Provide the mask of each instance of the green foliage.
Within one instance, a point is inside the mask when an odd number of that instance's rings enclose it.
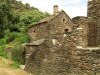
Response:
[[[0,39],[0,45],[5,45],[6,43],[7,38],[4,38]]]
[[[14,69],[16,69],[20,68],[19,64],[15,63],[11,63],[13,64],[9,64],[10,67]]]
[[[4,32],[4,30],[10,27],[9,25],[11,24],[12,15],[11,15],[11,7],[10,7],[10,3],[9,0],[4,0],[4,1],[0,2],[0,31],[2,31],[0,32],[1,35],[0,35],[0,38],[1,38],[1,36],[5,36],[1,34]],[[1,32],[2,32],[2,33]]]
[[[25,62],[25,58],[24,60],[25,56],[25,50],[23,46],[17,45],[18,46],[15,45],[12,50],[12,60],[19,64],[23,64]]]
[[[3,58],[8,58],[7,52],[6,54],[4,51],[5,45],[1,46],[0,47],[0,56],[5,57]]]
[[[17,37],[11,42],[13,46],[13,47],[11,51],[12,56],[11,56],[13,61],[14,61],[19,64],[25,63],[24,62],[24,56],[25,58],[24,51],[25,53],[24,47],[19,44],[30,42],[29,36],[27,34],[23,33],[21,33],[13,32],[13,35],[14,33]]]
[[[7,43],[8,43],[12,41],[16,38],[17,38],[17,33],[15,32],[11,32],[13,33],[6,34],[5,37],[6,39],[7,37],[6,42]]]
[[[30,6],[28,3],[24,4],[23,5],[21,1],[13,0],[2,0],[0,3],[0,38],[4,37],[5,36],[4,31],[6,30],[10,30],[10,32],[26,32],[29,26],[36,24],[38,22],[45,17],[49,15],[47,12],[44,13],[38,10],[37,8],[31,7]]]
[[[13,9],[13,18],[12,23],[15,24],[19,23],[20,21],[20,15],[19,11],[14,11]]]
[[[13,47],[12,52],[12,59],[18,63],[20,64],[24,62],[22,55],[23,55],[24,49],[24,48],[20,46],[20,44],[30,42],[30,40],[28,34],[26,34],[27,31],[29,26],[31,26],[37,23],[42,19],[49,15],[50,15],[50,14],[46,12],[44,13],[40,11],[36,8],[34,7],[30,7],[30,5],[28,3],[24,4],[23,5],[21,1],[13,0],[0,0],[0,56],[7,57],[7,55],[4,51],[4,49],[8,43],[9,45],[9,46]]]
[[[25,5],[26,10],[27,9],[31,8],[30,7],[30,6],[27,2]]]
[[[5,57],[3,58],[8,58],[7,52],[6,54],[3,50],[0,50],[0,56]]]
[[[29,12],[23,12],[21,13],[20,22],[20,27],[24,27],[22,26],[28,27],[37,23],[42,19],[47,16],[47,12],[45,15],[44,13],[39,11],[40,10],[33,10]]]
[[[8,34],[6,33],[5,37],[1,39],[0,40],[0,45],[4,45],[12,41],[17,37],[17,33],[15,32],[10,33],[10,31]]]
[[[22,58],[26,57],[22,55],[24,55],[24,47],[23,47],[19,44],[30,42],[29,36],[28,35],[24,33],[12,32],[6,31],[5,37],[1,39],[0,40],[0,56],[4,56],[2,57],[8,58],[8,57],[7,53],[4,52],[4,48],[6,48],[6,44],[10,43],[8,44],[13,47],[11,51],[12,57],[12,58],[15,62],[20,63],[18,64],[24,63],[24,59]]]
[[[4,38],[0,39],[0,45],[4,45],[10,43],[14,44],[12,45],[16,44],[20,44],[30,42],[29,35],[25,33],[12,32],[7,32],[7,35],[6,33]]]
[[[30,42],[29,35],[24,33],[21,33],[17,36],[19,37],[15,40],[17,40],[19,44],[26,43]]]

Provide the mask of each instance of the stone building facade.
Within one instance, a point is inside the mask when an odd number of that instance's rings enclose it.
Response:
[[[90,20],[91,18],[91,21],[95,21],[96,24],[94,24],[98,26],[96,28],[97,30],[97,35],[96,39],[98,39],[96,41],[98,46],[100,46],[100,0],[89,0],[88,3],[88,10],[87,15]]]
[[[28,31],[28,35],[29,34],[31,39],[31,43],[26,44],[26,66],[25,70],[29,71],[30,72],[36,73],[38,75],[56,75],[56,73],[60,75],[64,74],[68,74],[66,72],[66,68],[64,68],[65,63],[66,61],[65,57],[67,56],[65,55],[69,53],[69,51],[65,49],[69,46],[67,43],[72,41],[74,40],[73,37],[71,36],[73,31],[72,28],[73,30],[73,24],[69,16],[62,10],[63,11],[58,11],[58,7],[56,6],[54,6],[54,14],[42,20],[37,24],[36,25],[31,27]],[[60,61],[64,60],[64,63],[63,63]],[[67,44],[66,46],[66,48],[64,44]],[[62,71],[60,74],[60,70],[62,70]],[[73,46],[72,43],[71,46]],[[72,38],[73,40],[71,40]],[[66,54],[63,54],[64,53]],[[60,69],[61,68],[63,69]]]
[[[71,50],[70,48],[73,48],[74,44],[75,43],[71,42],[71,40],[72,42],[71,37],[69,33],[65,38],[63,35],[64,34],[57,34],[55,35],[51,35],[51,37],[49,38],[45,38],[35,41],[34,42],[27,45],[27,46],[25,47],[30,48],[31,46],[31,50],[29,49],[27,51],[26,67],[25,70],[27,70],[27,71],[35,73],[37,75],[66,75],[70,73],[71,72],[67,73],[67,72],[70,65],[69,66],[70,62],[69,62],[71,58],[70,53],[71,53],[70,49]],[[27,55],[30,54],[32,55]],[[36,44],[37,43],[39,44]],[[68,44],[69,43],[71,44]]]
[[[78,46],[87,47],[88,45],[88,40],[87,42],[88,38],[87,36],[88,34],[88,18],[83,16],[79,16],[72,18],[72,21],[74,25],[73,28],[73,34],[75,35],[73,35],[76,40],[77,47]]]
[[[27,43],[26,46],[26,61],[25,66],[26,64],[25,70],[32,72],[37,75],[100,75],[100,48],[94,47],[96,48],[88,48],[88,40],[90,35],[89,34],[89,22],[94,22],[94,20],[96,21],[92,16],[96,16],[99,20],[99,17],[95,14],[89,11],[93,11],[91,8],[91,4],[93,0],[89,0],[88,12],[88,16],[90,17],[85,17],[81,16],[75,17],[71,19],[70,18],[62,9],[62,11],[58,11],[59,9],[57,5],[55,6],[54,7],[54,14],[42,20],[37,24],[28,29],[28,34],[30,35],[31,43]],[[97,37],[96,37],[98,41],[97,43],[99,46],[99,21],[97,21],[97,30],[98,30]],[[95,0],[93,1],[97,1],[99,0]]]
[[[63,11],[61,11],[57,13],[42,20],[36,25],[35,25],[28,30],[29,36],[30,34],[31,42],[36,40],[44,38],[49,36],[50,38],[50,35],[57,34],[61,33],[72,32],[73,22],[72,24],[71,20],[67,14],[62,10]]]

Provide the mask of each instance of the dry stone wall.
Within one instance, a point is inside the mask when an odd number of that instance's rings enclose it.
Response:
[[[89,1],[88,4],[88,13],[87,14],[88,18],[92,18],[91,22],[92,21],[95,21],[97,25],[97,31],[98,29],[97,34],[97,44],[99,47],[100,43],[100,0],[91,0],[93,1]]]
[[[76,41],[77,46],[79,46],[86,47],[88,44],[88,36],[87,38],[88,30],[88,18],[86,17],[79,16],[72,18],[72,20],[73,24],[74,23],[73,30],[73,34],[72,38],[73,36]]]
[[[62,12],[51,20],[49,21],[50,29],[49,28],[51,36],[52,34],[63,33],[65,32],[65,29],[68,29],[68,32],[71,32],[72,30],[73,24],[71,20],[67,14],[63,11],[64,12]]]
[[[31,41],[32,42],[39,39],[46,37],[49,35],[49,31],[48,27],[49,25],[45,22],[46,23],[41,23],[36,25],[32,27],[28,30],[28,33],[30,37]]]
[[[71,20],[67,14],[63,11],[59,12],[59,14],[50,16],[51,17],[53,17],[49,20],[45,19],[47,20],[44,22],[39,23],[34,26],[33,26],[28,30],[28,34],[30,35],[31,42],[35,41],[36,40],[37,40],[50,36],[54,34],[60,33],[64,33],[66,29],[67,30],[68,28],[68,32],[71,32],[72,30],[73,24]]]
[[[72,19],[73,23],[69,20],[71,19],[66,19],[69,17],[63,13],[58,16],[55,16],[57,17],[53,19],[48,23],[47,23],[44,25],[39,29],[36,26],[37,33],[36,40],[39,39],[44,38],[45,36],[45,40],[40,44],[36,45],[27,45],[26,48],[26,65],[25,70],[32,72],[37,75],[100,75],[100,48],[97,49],[95,48],[91,50],[91,48],[77,48],[75,47],[79,45],[82,46],[87,46],[87,41],[88,25],[88,21],[96,21],[97,25],[97,31],[98,29],[97,38],[97,44],[100,45],[100,21],[99,23],[100,17],[100,1],[98,0],[90,0],[88,6],[88,19],[85,17],[77,17]],[[74,22],[73,32],[71,32],[63,33],[64,30],[68,28],[68,29],[72,28],[73,24]],[[32,29],[30,29],[29,32],[34,32],[34,28]],[[43,32],[47,32],[45,33],[41,33]],[[44,35],[47,34],[48,36]],[[31,40],[34,41],[34,40],[35,39]],[[33,38],[35,37],[30,37]],[[58,20],[59,18],[59,22]],[[51,28],[50,26],[51,24]],[[40,32],[41,30],[42,32]],[[42,28],[44,29],[41,29]],[[45,30],[47,31],[44,31]]]
[[[37,75],[99,75],[100,73],[100,49],[96,50],[95,49],[91,51],[91,49],[77,49],[74,41],[73,38],[70,37],[73,35],[69,34],[65,35],[66,34],[55,34],[57,35],[53,35],[50,37],[45,39],[45,40],[41,45],[35,46],[28,46],[27,50],[26,51],[26,55],[27,53],[28,57],[26,57],[26,67],[25,69],[36,74]]]
[[[76,50],[76,53],[77,51],[79,52],[76,56],[78,56],[79,57],[78,60],[74,61],[79,63],[76,64],[78,67],[80,67],[80,68],[83,73],[82,73],[82,75],[84,74],[86,74],[86,75],[99,75],[100,74],[100,49],[97,50],[95,48],[94,50],[91,50],[91,49],[78,49],[78,50]],[[78,61],[79,60],[79,61]]]

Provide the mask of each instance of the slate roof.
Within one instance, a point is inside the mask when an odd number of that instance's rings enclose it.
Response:
[[[39,23],[46,22],[50,20],[56,16],[54,15],[50,15],[52,16],[49,16],[45,18],[38,22]]]
[[[39,23],[48,22],[54,18],[62,12],[65,12],[63,11],[64,10],[60,11],[57,13],[53,15],[47,17],[38,22]]]
[[[42,23],[44,23],[48,22],[53,19],[57,16],[63,12],[68,16],[71,21],[71,18],[66,14],[64,10],[62,10],[57,13],[49,16],[41,20],[36,24],[29,27],[30,28],[34,26],[36,26]]]
[[[85,16],[77,16],[73,18],[72,17],[72,21],[74,19],[79,19],[86,18],[87,20],[87,17]]]
[[[45,40],[45,38],[43,38],[38,40],[37,40],[30,43],[25,44],[27,45],[38,45],[42,44]]]

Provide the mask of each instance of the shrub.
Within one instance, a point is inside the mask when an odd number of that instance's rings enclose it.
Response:
[[[0,45],[5,45],[7,42],[7,38],[4,38],[0,39]]]
[[[19,64],[15,63],[11,63],[13,64],[9,64],[10,67],[15,69],[20,68]]]
[[[7,35],[7,32],[4,38],[8,38],[6,39],[6,43],[8,43],[12,41],[16,38],[17,38],[18,34],[18,32],[9,32]]]
[[[28,42],[30,42],[30,40],[28,34],[22,33],[20,33],[17,39],[17,40],[19,43],[20,44]]]
[[[18,42],[16,43],[18,44],[22,44],[23,43],[30,42],[30,40],[28,34],[24,33],[12,32],[8,33],[7,35],[7,32],[4,38],[0,39],[0,45],[4,45],[9,43],[15,40],[17,41],[15,42],[14,43]]]
[[[12,32],[8,32],[6,33],[4,38],[0,39],[0,56],[2,56],[7,58],[8,57],[7,53],[4,52],[5,45],[6,46],[9,42],[9,46],[13,47],[12,48],[11,53],[12,51],[11,55],[13,56],[11,56],[14,61],[20,64],[24,63],[25,59],[24,61],[24,47],[23,47],[20,45],[19,44],[30,42],[30,40],[28,34],[24,33]],[[7,35],[7,33],[8,33],[8,34]]]
[[[17,38],[18,34],[17,32],[14,32],[6,34],[4,38],[0,39],[0,45],[4,45],[12,41],[16,38]]]
[[[25,50],[23,46],[19,45],[15,46],[12,48],[12,56],[11,56],[13,61],[14,61],[19,64],[23,64],[25,61]]]
[[[0,46],[0,56],[5,57],[3,58],[8,58],[8,56],[6,52],[4,52],[4,50],[5,46]]]

